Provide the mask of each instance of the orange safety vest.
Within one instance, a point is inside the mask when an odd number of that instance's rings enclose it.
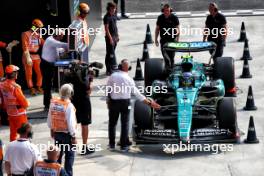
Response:
[[[34,173],[36,173],[33,175],[38,176],[59,176],[60,174],[61,169],[61,165],[58,163],[47,163],[43,161],[38,161],[35,165]]]
[[[22,41],[22,47],[23,51],[29,50],[28,51],[30,52],[32,60],[33,59],[40,59],[40,58],[37,52],[39,51],[39,49],[43,42],[42,43],[43,38],[42,40],[39,35],[36,34],[31,31],[25,31],[27,32],[23,32],[22,35],[21,39]]]
[[[55,98],[51,100],[51,129],[55,132],[68,132],[68,127],[66,117],[66,110],[69,103],[70,102],[67,102],[57,98]]]
[[[88,30],[88,25],[85,19],[82,19],[82,18],[78,16],[77,19],[81,21],[82,22],[81,37],[83,37],[83,41],[88,47],[89,43],[89,39]]]
[[[18,116],[26,114],[26,110],[23,108],[19,108],[20,104],[19,104],[15,95],[14,94],[16,88],[20,88],[20,86],[15,83],[5,81],[0,83],[0,89],[2,98],[1,101],[3,108],[4,109],[5,109],[9,117],[10,116]]]
[[[3,160],[3,150],[1,138],[0,140],[0,161]]]
[[[88,25],[86,21],[84,19],[83,23],[84,37],[84,43],[87,45],[89,45],[89,39],[88,30],[87,32],[88,28]]]

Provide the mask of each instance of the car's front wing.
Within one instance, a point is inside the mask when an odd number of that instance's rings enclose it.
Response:
[[[238,134],[234,134],[228,130],[227,129],[209,128],[203,128],[199,129],[196,129],[191,132],[189,143],[239,143],[240,141],[240,137]],[[134,140],[137,144],[159,144],[174,143],[178,143],[182,142],[178,135],[178,132],[172,129],[160,130],[154,129],[156,130],[147,130],[137,131],[135,127],[133,134]]]

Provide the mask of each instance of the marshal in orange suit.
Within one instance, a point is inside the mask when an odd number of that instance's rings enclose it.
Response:
[[[40,48],[44,43],[44,39],[38,34],[37,29],[39,29],[43,27],[43,25],[42,21],[38,19],[34,19],[32,22],[32,27],[29,31],[23,32],[21,37],[23,53],[22,61],[24,66],[27,84],[30,91],[31,95],[36,95],[36,91],[37,92],[41,94],[43,93],[42,86],[42,76],[40,67],[40,63],[41,61],[39,53],[38,53]],[[36,74],[36,90],[34,87],[32,79],[32,68]]]
[[[9,121],[10,129],[10,141],[12,141],[16,140],[17,134],[17,129],[21,127],[22,124],[27,122],[26,109],[29,105],[29,103],[23,93],[20,86],[14,81],[18,78],[17,77],[19,68],[17,66],[13,65],[9,65],[5,68],[6,78],[4,81],[0,82],[0,100],[1,108],[2,108],[7,112]]]

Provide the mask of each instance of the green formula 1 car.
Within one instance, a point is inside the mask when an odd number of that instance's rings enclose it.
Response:
[[[157,110],[152,109],[140,101],[135,101],[134,114],[133,137],[136,144],[157,143],[180,143],[178,142],[206,143],[238,142],[240,137],[238,131],[236,109],[233,97],[236,90],[235,84],[234,61],[232,57],[221,57],[214,59],[214,64],[196,62],[200,58],[195,58],[190,54],[193,52],[210,51],[214,53],[216,46],[214,42],[180,42],[176,43],[167,43],[164,47],[165,57],[167,57],[166,51],[183,52],[189,53],[181,56],[181,62],[175,64],[168,72],[165,68],[163,59],[150,59],[145,62],[145,87],[151,87],[151,97],[161,105],[161,109]]]

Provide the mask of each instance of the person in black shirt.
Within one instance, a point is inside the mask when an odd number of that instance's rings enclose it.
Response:
[[[158,17],[156,25],[155,36],[155,45],[158,46],[159,46],[158,37],[160,34],[160,45],[162,54],[165,61],[165,67],[168,68],[173,67],[174,63],[174,59],[175,53],[174,51],[167,51],[167,52],[170,59],[169,61],[165,56],[164,58],[164,53],[162,49],[164,44],[168,42],[178,42],[179,40],[179,36],[180,32],[179,27],[179,21],[177,16],[173,14],[172,15],[172,10],[169,5],[170,4],[165,4],[162,9],[162,14],[159,16]]]
[[[117,26],[116,21],[117,21],[117,17],[115,14],[116,8],[116,4],[111,2],[110,1],[107,5],[107,12],[104,17],[103,19],[105,28],[105,32],[106,50],[105,64],[106,66],[106,74],[109,75],[113,72],[112,71],[117,64],[116,60],[115,51],[118,41],[119,43],[119,38]]]
[[[77,63],[75,68],[72,68],[71,72],[65,74],[64,77],[64,83],[70,83],[73,85],[74,93],[72,97],[72,102],[76,109],[76,113],[77,123],[81,123],[82,131],[82,142],[83,142],[81,155],[82,154],[90,154],[94,152],[95,151],[93,147],[88,147],[87,143],[88,139],[89,131],[89,126],[92,122],[92,109],[91,105],[90,96],[92,89],[92,84],[94,75],[93,71],[88,68],[81,68],[83,69],[78,68],[78,64],[80,64],[81,63]]]
[[[216,3],[210,3],[208,8],[210,13],[207,17],[205,24],[204,34],[203,41],[211,41],[216,43],[217,45],[217,46],[214,57],[213,58],[221,57],[223,54],[223,49],[225,45],[227,34],[227,25],[226,19],[224,15],[218,12],[218,7]],[[210,53],[212,54],[212,50]]]

